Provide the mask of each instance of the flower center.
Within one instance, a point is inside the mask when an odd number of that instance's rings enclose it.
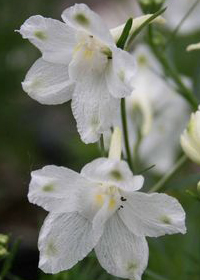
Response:
[[[113,186],[105,183],[101,184],[96,193],[94,199],[95,197],[95,204],[99,207],[97,208],[101,208],[106,201],[108,201],[108,211],[111,210],[111,211],[119,209],[122,205],[122,201],[126,201],[126,199],[124,200],[125,199],[121,196],[118,188],[114,186]]]
[[[76,55],[80,55],[81,53],[82,59],[87,60],[87,62],[91,61],[98,60],[98,63],[102,64],[101,60],[102,61],[104,66],[108,61],[108,60],[112,59],[112,52],[109,48],[109,47],[104,44],[99,40],[92,35],[90,35],[84,32],[82,32],[77,35],[78,37],[78,43],[75,47],[73,52],[73,56],[76,57]]]

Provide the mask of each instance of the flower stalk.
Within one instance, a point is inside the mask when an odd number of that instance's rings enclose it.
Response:
[[[181,167],[186,163],[187,159],[187,158],[184,154],[176,163],[169,172],[164,175],[150,190],[149,193],[160,191],[165,187],[166,183],[172,179],[172,178]]]
[[[185,86],[176,70],[170,65],[163,51],[160,51],[154,41],[153,31],[152,26],[149,26],[148,29],[148,41],[152,51],[162,66],[164,71],[168,77],[170,77],[175,83],[177,87],[177,92],[183,96],[188,102],[192,107],[195,111],[198,107],[198,102],[193,94],[190,90],[190,89]]]

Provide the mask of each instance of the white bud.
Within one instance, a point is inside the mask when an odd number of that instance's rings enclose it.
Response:
[[[192,44],[187,47],[186,50],[188,51],[199,50],[200,48],[200,43],[195,43],[197,44]]]
[[[0,244],[2,245],[6,245],[8,243],[9,237],[7,235],[1,234],[0,235]]]
[[[181,145],[186,155],[193,161],[198,164],[200,164],[200,106],[199,109],[196,113],[192,113],[191,116],[187,129],[185,129],[185,130],[181,136]]]

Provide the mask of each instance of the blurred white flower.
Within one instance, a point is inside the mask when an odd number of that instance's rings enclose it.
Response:
[[[135,71],[135,60],[130,54],[116,47],[115,42],[109,30],[101,18],[87,7],[85,4],[77,4],[65,10],[62,15],[63,23],[57,20],[43,17],[38,15],[30,17],[21,27],[19,31],[24,38],[28,38],[42,53],[42,58],[38,59],[27,73],[25,80],[22,84],[25,91],[34,99],[43,104],[60,104],[72,99],[72,110],[77,123],[78,130],[83,141],[86,143],[96,142],[104,131],[110,128],[119,109],[120,98],[124,97],[130,94],[132,89],[130,81]]]
[[[192,44],[187,47],[187,51],[199,50],[200,48],[200,43],[195,43],[197,44]]]
[[[140,115],[140,127],[142,139],[139,151],[139,155],[146,166],[157,165],[151,170],[162,174],[166,172],[174,165],[179,149],[179,141],[180,135],[188,120],[189,116],[189,108],[185,100],[173,91],[166,81],[161,75],[162,72],[159,65],[148,48],[143,45],[139,45],[136,49],[134,53],[138,63],[138,70],[133,80],[134,89],[131,96],[126,98],[126,102],[128,115],[129,140],[131,144],[132,151],[137,139],[137,133],[136,116]]]
[[[115,128],[111,143],[109,158],[99,158],[86,165],[82,170],[80,174],[64,167],[48,166],[33,172],[28,196],[29,201],[40,206],[50,212],[45,221],[40,233],[39,240],[40,259],[39,266],[44,272],[53,273],[69,269],[82,259],[94,248],[98,259],[103,268],[109,273],[118,277],[140,280],[148,262],[148,247],[145,236],[157,237],[166,234],[185,233],[185,213],[178,201],[168,195],[155,193],[147,194],[137,191],[142,187],[144,179],[142,176],[134,176],[125,161],[120,160],[121,152],[121,132]]]
[[[195,4],[196,0],[167,0],[165,4],[166,7],[167,5],[167,9],[165,13],[165,17],[169,26],[174,29],[175,28],[176,28],[181,21],[193,5]],[[199,15],[200,13],[200,4],[198,3],[194,9],[188,17],[181,26],[180,31],[182,33],[186,33],[193,32],[200,29],[200,19]]]
[[[200,106],[199,109],[196,113],[192,113],[191,116],[187,129],[185,129],[181,136],[181,145],[186,155],[193,161],[198,164],[200,164]]]

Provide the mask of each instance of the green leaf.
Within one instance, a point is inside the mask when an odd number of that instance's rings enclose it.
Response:
[[[167,8],[166,6],[165,8],[164,8],[160,10],[155,13],[150,17],[142,24],[132,33],[128,40],[127,45],[130,46],[133,41],[136,37],[142,30],[144,28],[156,18],[162,14],[164,13]]]
[[[131,17],[126,23],[121,35],[117,42],[117,44],[116,44],[118,48],[124,49],[124,47],[128,38],[132,25],[133,20]]]

